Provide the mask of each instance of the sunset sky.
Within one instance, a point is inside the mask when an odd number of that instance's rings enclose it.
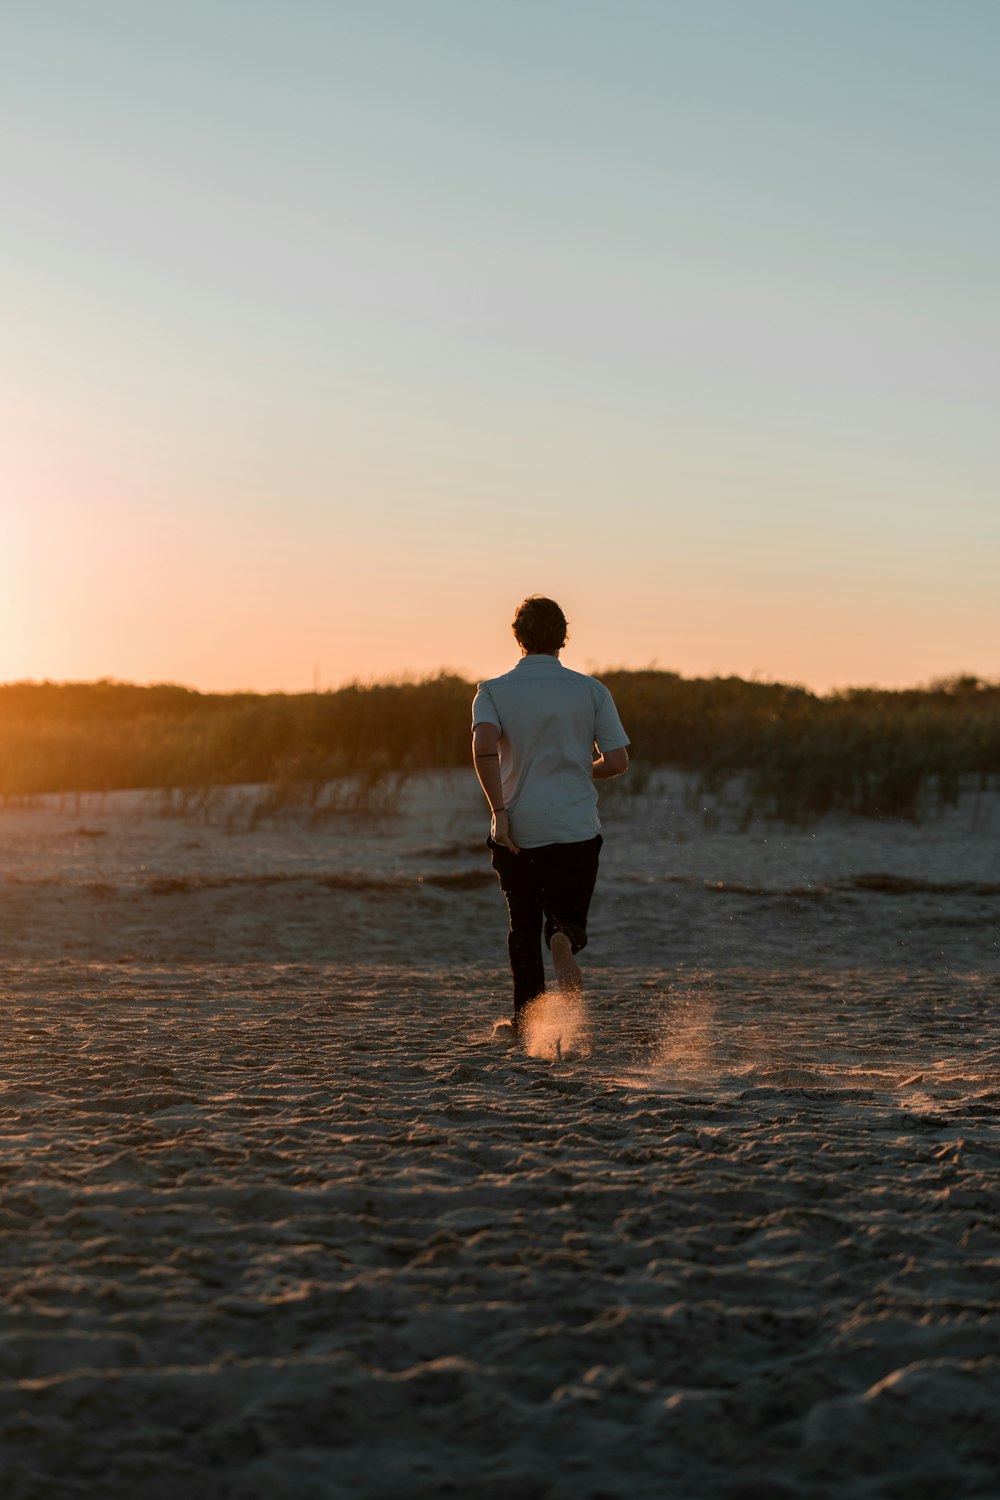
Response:
[[[449,667],[476,678],[512,664],[512,609],[527,592],[556,596],[572,621],[567,664],[764,675],[821,689],[852,683],[909,684],[963,671],[1000,678],[1000,5],[989,0],[374,0],[39,0],[4,8],[0,26],[0,678],[117,679],[286,690]]]

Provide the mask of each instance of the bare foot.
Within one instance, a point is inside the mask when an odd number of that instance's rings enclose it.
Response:
[[[560,989],[567,995],[579,995],[582,991],[582,973],[573,956],[571,941],[565,933],[557,932],[552,936],[550,947]]]

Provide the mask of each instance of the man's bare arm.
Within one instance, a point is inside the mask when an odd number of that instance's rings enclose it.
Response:
[[[629,761],[628,753],[626,748],[619,748],[602,753],[592,764],[592,773],[595,780],[609,779],[621,775],[628,769]]]
[[[474,726],[472,744],[474,768],[493,814],[491,834],[495,842],[508,848],[515,853],[520,851],[510,838],[508,814],[504,807],[499,755],[500,730],[494,724],[480,723]]]

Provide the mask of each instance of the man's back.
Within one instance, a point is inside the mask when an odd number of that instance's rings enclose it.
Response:
[[[603,752],[624,747],[628,742],[609,691],[593,678],[563,667],[555,655],[528,654],[508,673],[480,684],[473,706],[473,724],[490,723],[500,729],[500,757],[504,803],[509,814],[511,834],[519,846],[528,848],[555,843],[573,843],[595,837],[600,829],[592,767],[594,744]]]

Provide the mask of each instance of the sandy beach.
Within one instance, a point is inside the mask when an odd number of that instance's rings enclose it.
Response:
[[[481,1500],[749,1500],[1000,1496],[1000,965],[1000,798],[984,794],[914,823],[835,820],[802,829],[751,822],[680,775],[654,776],[643,794],[606,796],[604,853],[581,1004],[550,999],[522,1048],[492,1035],[509,1006],[502,901],[488,866],[481,798],[467,773],[414,779],[391,819],[253,820],[253,791],[239,788],[181,816],[153,793],[53,798],[0,811],[0,991],[5,1063],[0,1102],[0,1478],[8,1500],[71,1496],[334,1500],[459,1497]]]

